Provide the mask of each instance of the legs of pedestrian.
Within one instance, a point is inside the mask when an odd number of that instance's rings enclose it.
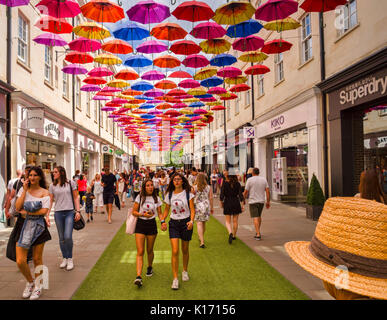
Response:
[[[178,289],[179,286],[178,281],[178,277],[179,257],[179,238],[173,238],[171,239],[170,239],[172,250],[172,259],[171,259],[173,278],[172,289]]]
[[[226,227],[228,231],[229,237],[229,242],[231,245],[233,237],[232,233],[231,218],[233,216],[229,215],[225,215],[226,221]]]
[[[145,242],[146,238],[144,234],[140,234],[136,233],[135,236],[137,250],[136,263],[137,276],[134,282],[134,284],[141,288],[142,285],[142,279],[141,274],[142,276],[143,261]]]
[[[197,229],[198,235],[200,242],[200,247],[204,247],[204,238],[205,226],[205,222],[199,221],[197,221]]]
[[[54,214],[55,221],[57,228],[59,240],[60,247],[63,257],[63,261],[60,267],[64,269],[67,265],[67,270],[72,270],[73,266],[72,256],[73,246],[73,242],[72,237],[74,217],[73,211],[59,211]]]
[[[181,247],[183,256],[183,274],[182,279],[183,281],[187,281],[189,280],[188,273],[189,254],[189,241],[183,241],[182,239],[181,243]]]
[[[154,245],[156,237],[156,235],[148,235],[150,236],[146,236],[147,242],[147,255],[148,261],[147,276],[152,276],[153,272],[154,251]]]
[[[256,235],[257,239],[261,237],[260,230],[262,218],[260,217],[257,217],[253,218],[253,219],[256,232]]]
[[[110,224],[112,223],[111,219],[112,215],[112,203],[108,203],[106,206],[107,211],[108,215],[108,223]]]
[[[237,215],[233,215],[233,240],[237,239],[236,238],[236,234],[238,229],[238,224],[239,214],[235,214]]]

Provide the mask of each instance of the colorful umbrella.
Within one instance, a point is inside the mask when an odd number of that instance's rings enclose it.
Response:
[[[206,3],[198,1],[188,1],[179,5],[172,13],[177,19],[182,20],[193,22],[200,21],[210,20],[214,15],[213,10]]]
[[[167,94],[169,96],[177,97],[179,96],[186,95],[186,92],[180,89],[174,89],[170,90]]]
[[[276,54],[290,50],[290,49],[292,46],[292,44],[291,43],[281,39],[278,39],[265,43],[266,44],[262,47],[261,51],[267,54]]]
[[[151,83],[144,81],[139,81],[131,86],[131,87],[133,90],[146,91],[152,89],[154,87]]]
[[[199,82],[192,79],[186,79],[179,82],[179,87],[183,88],[187,88],[187,89],[191,88],[195,88],[200,87],[200,83]]]
[[[116,4],[107,0],[91,0],[80,8],[84,17],[85,17],[98,22],[110,22],[114,23],[126,17],[122,8]]]
[[[257,36],[252,35],[247,37],[236,40],[232,45],[233,49],[236,50],[244,52],[249,51],[254,51],[259,49],[263,47],[264,43],[263,39]]]
[[[198,39],[210,39],[219,38],[223,37],[226,33],[226,31],[223,27],[218,24],[214,22],[203,22],[205,23],[201,23],[194,27],[190,33],[193,36]]]
[[[105,67],[98,67],[93,69],[88,72],[88,75],[92,77],[103,77],[110,76],[114,74],[112,71]]]
[[[41,34],[33,39],[33,41],[39,44],[45,45],[48,46],[63,46],[67,45],[67,43],[63,38],[56,34],[50,33],[43,33],[45,34]]]
[[[237,63],[237,58],[234,56],[230,54],[226,54],[224,53],[216,56],[210,60],[210,64],[211,66],[215,66],[222,67],[234,64],[236,61]]]
[[[225,107],[221,105],[216,105],[210,108],[212,109],[209,110],[217,111],[226,110],[226,107]]]
[[[238,68],[229,66],[227,67],[225,67],[218,70],[217,75],[221,77],[226,78],[236,77],[240,75],[242,75],[242,71]]]
[[[213,18],[211,18],[219,24],[228,25],[234,25],[247,20],[251,18],[255,12],[255,8],[251,4],[250,2],[242,1],[235,1],[228,3],[221,6],[215,11],[215,14]]]
[[[140,26],[133,22],[132,22],[125,26],[121,28],[120,28],[113,32],[114,37],[122,40],[129,41],[137,40],[141,40],[150,36],[150,34],[148,30]]]
[[[102,50],[112,53],[119,54],[127,54],[133,52],[133,50],[131,46],[129,44],[122,40],[117,39],[115,40],[111,40],[107,42],[102,45]]]
[[[166,40],[171,41],[180,39],[184,39],[187,34],[187,33],[182,27],[175,23],[172,23],[168,22],[166,23],[162,23],[157,25],[152,29],[150,34],[156,38],[162,40]]]
[[[155,70],[151,70],[146,72],[141,76],[142,79],[147,80],[153,81],[154,80],[160,80],[165,78],[165,76],[162,72]]]
[[[267,30],[280,32],[290,30],[296,29],[302,26],[299,22],[292,18],[285,18],[285,19],[273,21],[269,22],[264,25],[264,28]]]
[[[87,73],[87,69],[80,65],[76,64],[71,64],[69,65],[68,65],[63,68],[62,69],[63,72],[69,74],[83,74]]]
[[[142,92],[137,90],[129,89],[128,89],[124,91],[123,90],[122,94],[132,96],[134,96],[142,94]]]
[[[100,91],[101,89],[98,85],[86,84],[87,85],[83,85],[80,89],[81,91],[90,92],[96,91]]]
[[[181,64],[180,60],[170,55],[165,55],[158,58],[154,59],[153,64],[161,68],[174,68],[180,66]]]
[[[230,88],[230,92],[241,92],[246,91],[251,89],[251,87],[246,84],[237,84],[239,85],[234,85],[234,86]]]
[[[233,93],[228,93],[230,94],[221,97],[220,100],[232,100],[238,98],[238,96],[237,95]]]
[[[255,13],[255,18],[258,20],[270,21],[284,19],[294,13],[298,11],[298,2],[293,0],[268,0],[267,2],[258,7]]]
[[[218,68],[209,66],[201,69],[195,74],[194,79],[197,80],[203,80],[211,77],[217,74]]]
[[[151,89],[144,93],[145,96],[155,98],[162,97],[164,94],[164,92],[159,89],[155,88]],[[151,100],[150,103],[158,103],[162,102],[161,100],[160,102],[157,100],[153,100],[153,102]]]
[[[61,18],[56,18],[48,16],[44,16],[37,21],[34,26],[39,28],[40,30],[57,34],[60,34],[71,33],[73,29],[73,26],[66,21],[65,19]]]
[[[177,87],[177,86],[173,81],[167,80],[162,80],[158,82],[155,85],[156,88],[165,90],[166,89],[173,89]]]
[[[199,44],[202,49],[202,51],[208,54],[218,54],[216,55],[223,53],[227,51],[231,48],[231,44],[225,39],[211,39],[203,41]]]
[[[98,77],[91,76],[86,78],[82,81],[88,84],[92,84],[97,85],[105,84],[108,82],[105,79]]]
[[[309,12],[325,12],[333,10],[335,10],[337,6],[344,5],[347,3],[347,0],[305,0],[300,6],[304,11]]]
[[[247,82],[247,77],[245,76],[239,76],[235,77],[225,78],[224,82],[228,84],[239,84]]]
[[[124,70],[120,70],[114,77],[117,79],[126,80],[135,80],[139,78],[139,76],[135,71],[126,69],[122,69]]]
[[[85,22],[73,28],[73,31],[76,35],[84,37],[90,39],[96,39],[101,40],[110,37],[111,35],[108,29],[94,22]]]
[[[248,75],[253,75],[264,74],[270,72],[270,70],[267,66],[261,65],[255,65],[248,68],[243,72]]]
[[[208,90],[208,94],[215,94],[217,95],[226,93],[228,91],[225,88],[221,87],[213,87]]]
[[[126,61],[125,59],[124,65],[132,67],[145,67],[151,65],[152,65],[152,60],[149,59],[142,55],[133,55],[135,56],[130,56]]]
[[[194,42],[190,40],[183,40],[173,43],[169,50],[176,54],[180,55],[184,55],[197,54],[201,51],[201,47]]]
[[[65,60],[70,62],[73,63],[77,63],[84,64],[93,62],[93,60],[94,60],[92,56],[86,53],[74,51],[66,54]]]
[[[61,0],[63,1],[55,0],[42,0],[35,6],[40,12],[40,13],[48,15],[52,17],[59,18],[71,18],[76,16],[81,13],[81,11],[78,2],[74,0]]]
[[[244,62],[262,62],[268,58],[268,56],[264,53],[257,51],[250,51],[243,53],[238,59]]]
[[[199,95],[203,95],[207,93],[207,89],[203,87],[199,87],[197,88],[191,89],[187,91],[188,94],[196,96]]]
[[[174,72],[173,72],[167,77],[172,78],[192,78],[192,74],[191,76],[188,72],[184,71],[176,71]]]
[[[232,38],[240,38],[249,36],[257,33],[261,30],[263,26],[258,21],[251,19],[248,20],[231,26],[227,29],[227,31],[226,35]]]
[[[101,54],[95,57],[94,60],[96,62],[101,64],[112,65],[121,64],[122,62],[122,60],[114,55],[112,54],[108,54],[104,53],[106,54]]]
[[[124,88],[129,87],[129,83],[123,80],[122,80],[116,79],[118,80],[113,80],[107,83],[107,86],[115,88]]]
[[[24,6],[29,4],[30,0],[0,0],[0,4],[10,7]],[[45,30],[43,31],[47,31],[49,30]]]
[[[95,40],[88,39],[83,37],[80,37],[70,42],[69,45],[70,49],[75,51],[84,52],[92,52],[101,49],[101,43]]]
[[[223,80],[220,78],[215,76],[207,79],[203,80],[200,82],[201,86],[208,87],[215,87],[223,83]]]
[[[161,104],[157,106],[156,105],[156,109],[163,110],[172,108],[172,105],[168,103],[163,103]]]
[[[203,55],[199,55],[193,54],[195,55],[190,55],[185,58],[182,62],[186,67],[197,68],[204,67],[208,65],[209,64],[209,60],[204,56]]]
[[[157,23],[161,22],[170,16],[170,11],[168,6],[157,3],[151,0],[147,0],[145,1],[141,1],[132,7],[126,12],[128,16],[131,21],[135,21],[144,24]]]
[[[148,54],[153,53],[160,53],[168,50],[168,46],[163,43],[159,41],[154,40],[150,40],[141,44],[137,47],[137,51],[139,52]]]
[[[93,98],[93,100],[100,100],[98,101],[103,100],[107,100],[105,101],[109,100],[109,98],[104,96],[99,95],[95,95]]]

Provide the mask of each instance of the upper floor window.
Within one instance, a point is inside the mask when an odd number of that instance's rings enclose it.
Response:
[[[284,78],[283,59],[283,53],[278,53],[280,54],[275,54],[274,58],[275,68],[275,83],[277,83],[283,80]]]
[[[302,25],[301,32],[301,62],[304,63],[310,60],[311,59],[313,54],[312,49],[312,41],[311,20],[311,16],[312,15],[308,14],[302,19],[301,24]]]
[[[229,99],[226,103],[227,115],[227,120],[228,122],[231,118],[231,110],[230,101]]]
[[[354,27],[358,24],[357,13],[357,4],[356,0],[349,0],[348,3],[340,7],[339,12],[340,19],[339,20],[340,22],[338,32],[338,36],[342,35]]]
[[[29,25],[26,19],[20,15],[19,14],[18,21],[18,57],[23,63],[27,64],[29,63],[28,58],[28,41],[29,29]]]
[[[81,105],[81,95],[80,86],[81,88],[80,80],[78,77],[75,82],[75,97],[76,107],[80,110],[82,110]]]
[[[63,80],[63,97],[68,98],[69,98],[69,77],[67,73],[62,72]],[[65,67],[65,64],[62,66]]]
[[[52,47],[48,46],[45,46],[45,59],[44,74],[44,78],[48,83],[52,84]]]
[[[258,97],[262,96],[263,94],[264,96],[264,76],[265,75],[262,74],[258,75]]]

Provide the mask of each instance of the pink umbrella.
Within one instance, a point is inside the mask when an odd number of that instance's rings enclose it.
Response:
[[[236,40],[232,45],[233,49],[236,50],[244,52],[249,51],[255,51],[264,46],[264,40],[258,36],[250,35],[250,36]]]
[[[163,21],[170,16],[170,11],[168,6],[154,2],[153,0],[148,0],[146,1],[141,1],[137,3],[137,4],[133,6],[126,12],[128,16],[131,21],[135,21],[143,24],[158,23]]]
[[[213,87],[209,89],[207,93],[210,94],[217,94],[215,95],[223,94],[227,92],[227,90],[221,87]]]
[[[156,70],[152,70],[144,73],[141,77],[142,79],[147,80],[153,81],[154,80],[160,80],[165,78],[165,75],[161,72]]]
[[[197,109],[192,113],[197,114],[204,114],[208,113],[208,111],[204,109]]]
[[[80,89],[81,91],[90,92],[96,91],[100,91],[101,89],[98,85],[86,84],[87,85],[83,85]]]
[[[284,19],[294,13],[298,11],[298,2],[293,0],[269,0],[258,8],[255,13],[255,18],[258,20],[270,21]]]
[[[61,69],[63,72],[69,74],[83,74],[87,73],[87,69],[81,65],[77,64],[70,64]]]
[[[96,101],[103,100],[109,100],[109,98],[105,96],[97,95],[96,94],[93,98],[93,100],[98,100]]]
[[[74,0],[41,0],[35,7],[43,14],[47,14],[52,17],[59,18],[69,18],[74,17],[81,13],[81,11],[78,2]]]
[[[104,111],[114,111],[117,109],[114,107],[103,107],[99,110]]]
[[[101,91],[103,93],[113,93],[120,92],[121,90],[120,88],[112,87],[106,86],[108,87],[104,87]]]
[[[205,22],[199,24],[193,28],[193,30],[189,33],[193,36],[198,39],[209,39],[220,38],[224,36],[227,32],[223,27],[218,24],[214,22]]]
[[[80,37],[68,43],[71,50],[82,52],[92,52],[101,49],[101,43],[95,40],[89,39],[82,37]]]
[[[191,79],[188,79],[184,80],[179,83],[179,87],[186,88],[195,88],[200,87],[200,83],[198,81]]]
[[[229,67],[222,68],[218,70],[217,75],[220,77],[226,78],[231,77],[235,77],[241,75],[242,75],[242,71],[238,68],[229,66]]]
[[[168,46],[163,43],[159,41],[153,40],[149,40],[151,41],[147,41],[141,44],[137,47],[137,51],[143,53],[149,54],[150,53],[160,53],[165,51],[168,50]]]
[[[183,103],[177,103],[173,105],[173,108],[178,109],[180,109],[188,107],[187,104]]]
[[[45,34],[41,34],[33,39],[33,41],[39,44],[45,45],[48,46],[63,46],[67,45],[67,42],[60,36],[56,34],[52,33],[43,33]]]
[[[204,56],[202,55],[193,54],[195,55],[190,55],[185,58],[182,62],[186,67],[197,68],[205,67],[206,66],[210,64],[209,60]]]
[[[213,97],[208,97],[210,98],[200,98],[200,101],[203,102],[210,102],[217,101],[217,99]],[[227,90],[226,91],[227,93]]]
[[[154,89],[156,88],[149,90],[143,94],[146,96],[151,97],[160,97],[164,95],[164,92],[162,90],[158,89]]]
[[[112,100],[111,103],[118,104],[124,104],[128,102],[126,99],[116,98]]]
[[[94,77],[101,77],[112,76],[114,73],[112,71],[105,67],[98,67],[100,68],[95,68],[89,71],[88,74],[89,76]]]

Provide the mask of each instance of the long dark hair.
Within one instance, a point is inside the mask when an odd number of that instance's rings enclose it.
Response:
[[[29,171],[29,176],[31,173],[31,171],[35,171],[40,178],[39,185],[42,188],[47,189],[47,185],[45,175],[43,171],[40,167],[36,166],[33,166]]]
[[[374,169],[369,169],[371,170],[366,170],[361,173],[360,179],[359,190],[361,198],[362,198],[370,200],[374,200],[378,202],[382,202],[382,199],[384,199],[382,190],[379,183],[377,171]]]
[[[153,186],[153,181],[150,179],[146,179],[145,182],[142,183],[140,194],[140,205],[142,206],[145,201],[147,196],[149,196],[146,192],[146,186],[147,182],[151,182]],[[152,196],[156,204],[158,201],[158,197],[157,192],[155,188],[153,188],[153,192],[151,196]]]
[[[237,176],[235,175],[228,175],[228,180],[232,188],[234,188],[237,184],[239,182]]]
[[[189,193],[191,189],[191,187],[188,180],[187,179],[183,174],[179,173],[176,173],[172,175],[170,182],[167,188],[166,193],[170,193],[174,191],[175,189],[175,187],[173,181],[176,176],[182,177],[181,178],[183,182],[183,186],[182,184],[183,190],[184,190]]]
[[[54,179],[53,184],[55,187],[59,182],[59,184],[62,188],[66,183],[68,183],[66,172],[65,168],[61,166],[57,166],[54,168],[58,170],[60,175],[59,179]]]

